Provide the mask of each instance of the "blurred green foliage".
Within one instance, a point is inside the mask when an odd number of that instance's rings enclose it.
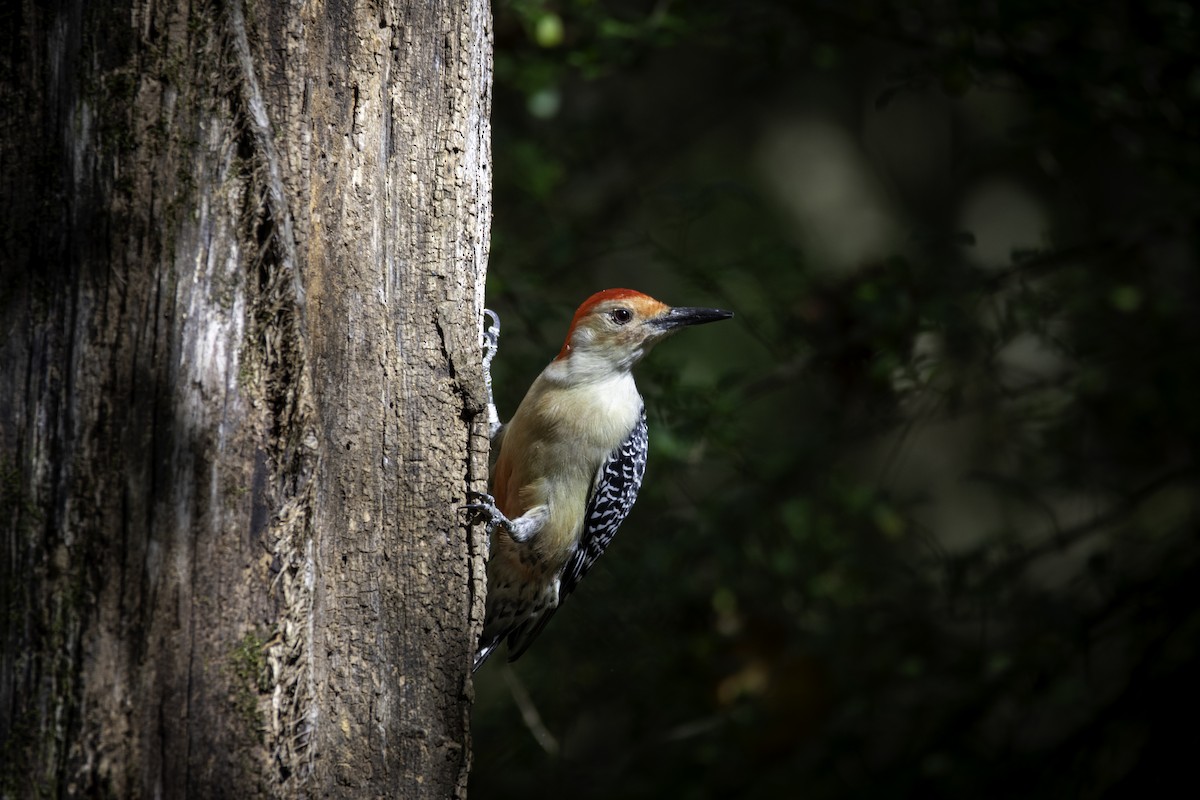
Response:
[[[498,0],[496,4],[495,215],[488,302],[506,322],[496,376],[501,413],[511,413],[531,380],[557,350],[574,306],[595,289],[630,285],[672,303],[735,309],[735,321],[688,332],[660,347],[638,370],[651,421],[651,461],[640,501],[609,552],[527,655],[510,668],[497,657],[478,674],[472,798],[959,797],[1111,797],[1150,792],[1184,779],[1193,740],[1177,729],[1199,705],[1193,676],[1200,644],[1197,448],[1200,443],[1200,292],[1195,251],[1200,195],[1200,14],[1188,3],[911,2]]]

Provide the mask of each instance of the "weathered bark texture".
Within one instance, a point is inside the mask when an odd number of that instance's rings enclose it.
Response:
[[[471,655],[482,612],[483,537],[457,514],[469,485],[482,490],[486,477],[478,336],[490,212],[489,105],[491,34],[486,0],[410,3],[27,0],[0,18],[0,432],[0,795],[445,797],[466,794]]]

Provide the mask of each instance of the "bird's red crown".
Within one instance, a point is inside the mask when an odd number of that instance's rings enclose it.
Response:
[[[561,359],[569,355],[571,348],[570,342],[578,323],[592,311],[598,304],[608,301],[635,298],[640,298],[655,302],[652,298],[639,291],[625,288],[610,288],[595,293],[585,300],[578,308],[573,317],[565,338],[564,343],[556,359]]]

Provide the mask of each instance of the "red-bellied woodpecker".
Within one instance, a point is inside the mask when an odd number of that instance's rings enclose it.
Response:
[[[508,639],[509,661],[518,658],[539,634],[566,596],[570,594],[604,551],[634,503],[645,471],[648,439],[644,405],[630,370],[656,342],[682,327],[731,318],[732,312],[707,308],[673,308],[632,289],[609,289],[592,295],[577,309],[560,352],[535,380],[509,423],[500,425],[488,392],[495,460],[491,477],[492,494],[467,507],[483,515],[493,536],[487,570],[488,585],[485,622],[474,663],[476,670],[503,640]],[[486,334],[485,367],[489,367],[498,339],[498,319],[489,312],[494,324]]]

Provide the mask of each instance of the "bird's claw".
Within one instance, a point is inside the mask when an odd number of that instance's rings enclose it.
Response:
[[[496,507],[494,496],[484,492],[468,491],[468,499],[475,498],[475,502],[470,502],[461,508],[468,512],[471,523],[480,522],[485,522],[489,532],[498,526],[510,529],[513,523]]]

